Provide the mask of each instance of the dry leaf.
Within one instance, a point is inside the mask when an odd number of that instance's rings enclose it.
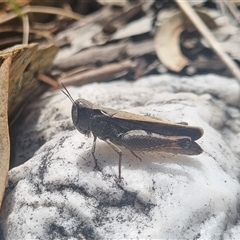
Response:
[[[36,72],[40,72],[45,71],[50,65],[57,52],[58,48],[54,46],[39,48],[38,44],[31,44],[29,45],[19,45],[0,52],[0,95],[1,99],[0,112],[0,151],[1,155],[0,170],[0,202],[3,199],[9,166],[10,152],[10,147],[8,121],[8,116],[13,118],[16,113],[24,104],[24,103],[29,96],[36,93],[36,91],[39,87],[39,82],[35,77]]]
[[[58,50],[57,46],[41,47],[41,48],[36,44],[30,44],[28,45],[17,45],[13,47],[0,52],[0,62],[7,58],[7,57],[12,56],[12,60],[10,73],[9,90],[9,117],[14,119],[14,116],[21,107],[28,101],[30,97],[36,94],[36,92],[39,88],[40,84],[35,77],[36,73],[40,72],[45,72],[50,66]]]
[[[174,15],[166,22],[161,26],[158,29],[154,38],[155,50],[158,57],[163,64],[169,69],[176,72],[180,72],[188,63],[188,59],[182,54],[180,47],[180,35],[184,29],[183,20],[183,15],[180,11],[178,13]]]
[[[180,44],[180,34],[186,29],[195,29],[191,22],[182,12],[178,12],[168,19],[163,25],[159,27],[154,38],[155,48],[157,55],[161,62],[169,69],[176,72],[180,72],[189,62],[187,58],[182,54]],[[214,21],[204,10],[198,9],[196,11],[201,18],[207,25],[211,30],[217,27]]]
[[[93,41],[97,43],[98,45],[102,45],[108,41],[112,40],[114,35],[112,35],[127,25],[127,23],[141,12],[142,12],[142,5],[144,4],[138,4],[136,5],[130,5],[126,7],[121,11],[118,13],[117,13],[110,19],[105,23],[103,27],[102,32],[97,33],[93,38]],[[143,25],[142,24],[140,28],[145,25]]]
[[[10,68],[12,60],[12,56],[10,56],[4,60],[1,65],[0,70],[0,96],[1,100],[0,109],[0,151],[1,155],[0,164],[0,204],[2,202],[5,190],[7,179],[9,167],[10,153],[9,128],[8,130],[8,90],[9,84]]]

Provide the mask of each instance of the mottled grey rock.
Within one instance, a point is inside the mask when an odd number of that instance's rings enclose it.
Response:
[[[96,155],[102,172],[94,171],[94,162],[91,155],[92,138],[87,138],[74,129],[70,116],[71,103],[61,91],[50,92],[44,95],[41,100],[29,106],[26,111],[28,115],[14,128],[14,159],[16,167],[10,170],[8,186],[1,213],[1,226],[6,239],[125,239],[129,238],[216,239],[240,239],[239,212],[239,160],[240,156],[239,145],[239,109],[235,106],[239,105],[240,88],[236,80],[212,75],[205,75],[191,78],[166,75],[160,75],[143,78],[135,82],[124,81],[86,85],[82,87],[70,87],[68,89],[75,100],[80,96],[100,105],[132,112],[174,122],[187,122],[191,125],[203,127],[204,131],[203,137],[197,141],[204,151],[200,156],[185,156],[162,153],[138,153],[142,161],[133,156],[127,149],[123,149],[122,173],[123,180],[120,184],[117,180],[118,170],[118,156],[105,142],[97,140]]]

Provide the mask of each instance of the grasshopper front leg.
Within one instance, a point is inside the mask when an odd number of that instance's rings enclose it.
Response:
[[[91,152],[94,160],[95,161],[95,165],[94,169],[98,170],[99,172],[100,170],[100,169],[97,162],[97,158],[95,156],[96,142],[97,137],[95,136],[94,135],[93,145],[92,143],[92,148]]]

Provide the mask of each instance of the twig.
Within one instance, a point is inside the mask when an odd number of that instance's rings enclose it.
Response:
[[[186,1],[176,0],[175,1],[186,15],[192,22],[201,34],[207,40],[209,44],[218,56],[225,64],[231,72],[238,80],[240,83],[240,71],[237,64],[233,61],[227,53],[225,53],[221,46],[219,42],[218,43],[213,35],[204,23],[192,8],[190,4]]]
[[[126,45],[125,43],[117,43],[119,44],[114,44],[108,45],[101,47],[93,47],[82,51],[72,56],[68,60],[67,62],[65,58],[64,58],[57,60],[52,64],[54,64],[54,68],[57,68],[63,70],[68,70],[81,66],[91,64],[93,64],[97,62],[108,63],[116,60],[122,55],[125,53]]]
[[[29,38],[29,19],[28,15],[24,14],[26,15],[23,15],[22,19],[23,25],[23,37],[22,44],[28,44]]]
[[[30,12],[35,13],[40,13],[51,14],[60,15],[77,20],[81,20],[83,17],[80,15],[71,11],[67,11],[59,8],[50,7],[40,6],[29,6],[29,5],[20,9],[23,16],[24,15],[30,13]],[[19,16],[18,14],[14,12],[10,12],[0,20],[0,24],[4,23],[13,19]]]
[[[101,62],[103,64],[112,62],[117,61],[123,57],[121,56],[127,56],[130,58],[141,56],[145,54],[152,53],[155,51],[153,41],[154,40],[150,39],[139,42],[120,42],[115,44],[111,44],[104,46],[98,46],[87,49],[75,54],[68,59],[68,61],[64,58],[56,59],[53,64],[53,69],[59,69],[67,71],[75,68],[81,66],[89,65],[94,64],[97,62]]]
[[[81,73],[70,77],[58,79],[58,81],[63,83],[65,86],[72,85],[81,85],[94,82],[99,82],[108,80],[112,78],[121,72],[126,71],[134,67],[134,64],[129,60],[126,61],[107,65],[100,68]]]
[[[71,70],[62,72],[61,74],[61,78],[66,78],[71,76],[74,75],[87,71],[92,70],[96,68],[94,65],[87,65],[83,66],[77,67]]]
[[[239,25],[240,22],[240,15],[238,10],[234,2],[223,0],[223,2],[228,8],[232,14],[235,19],[236,19]]]
[[[226,15],[227,12],[225,4],[223,1],[215,1],[215,4],[218,5],[218,6],[220,10],[223,15]]]
[[[40,36],[45,38],[52,43],[54,43],[54,38],[52,34],[47,31],[34,29],[30,29],[29,32]],[[0,33],[5,32],[23,32],[23,28],[19,26],[20,27],[12,26],[4,26],[0,28]]]
[[[38,73],[36,77],[37,79],[48,84],[49,85],[56,88],[60,86],[58,82],[51,78],[43,74]]]

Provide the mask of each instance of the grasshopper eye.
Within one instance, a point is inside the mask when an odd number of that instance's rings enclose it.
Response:
[[[78,106],[74,103],[73,102],[72,109],[72,118],[74,125],[77,124],[78,120]]]

